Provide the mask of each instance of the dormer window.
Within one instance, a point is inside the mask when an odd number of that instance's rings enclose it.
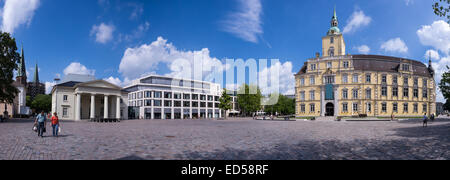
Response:
[[[410,71],[410,65],[406,64],[403,64],[402,66],[402,70],[405,71]]]
[[[311,64],[310,66],[310,70],[316,70],[316,64]]]
[[[327,68],[332,68],[332,62],[327,62]]]
[[[349,68],[349,62],[347,61],[346,60],[343,64],[344,68]]]

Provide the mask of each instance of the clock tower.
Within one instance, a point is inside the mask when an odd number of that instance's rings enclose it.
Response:
[[[338,26],[339,22],[336,13],[336,7],[334,10],[334,14],[331,21],[331,26],[329,30],[328,31],[326,36],[322,38],[322,55],[325,57],[342,56],[346,54],[346,51],[344,39],[342,34]]]

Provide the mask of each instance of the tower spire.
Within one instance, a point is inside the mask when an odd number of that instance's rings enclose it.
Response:
[[[33,82],[37,84],[38,82],[39,84],[39,80],[38,67],[37,62],[35,66],[34,78]]]

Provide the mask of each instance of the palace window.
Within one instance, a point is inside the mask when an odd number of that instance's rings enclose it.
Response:
[[[423,104],[423,113],[426,113],[427,111],[427,104]]]
[[[410,70],[410,66],[407,64],[403,64],[402,66],[402,70],[405,71],[409,71]]]
[[[304,101],[305,99],[305,92],[300,92],[300,100]]]
[[[398,112],[398,105],[399,104],[395,103],[393,105],[393,110],[394,112]]]
[[[347,61],[343,62],[344,69],[345,68],[349,68],[349,63],[350,62]]]
[[[423,87],[427,87],[428,82],[427,79],[423,79]]]
[[[382,75],[382,83],[387,83],[387,76],[386,75]]]
[[[418,78],[414,78],[414,86],[418,86]]]
[[[354,90],[353,91],[353,99],[357,99],[358,97],[358,90],[356,89]]]
[[[310,70],[316,70],[316,64],[311,64],[310,66]]]
[[[414,104],[413,107],[414,112],[417,113],[418,111],[418,104]]]
[[[409,104],[405,103],[403,108],[403,112],[406,112],[407,114],[408,110],[408,105]]]
[[[300,81],[301,86],[304,86],[305,84],[305,79],[303,78],[301,78]]]
[[[386,103],[382,103],[382,112],[387,112],[387,104]]]
[[[315,104],[311,104],[310,107],[310,112],[313,113],[315,112]]]
[[[335,53],[334,47],[330,47],[328,51],[329,56],[333,57]]]
[[[381,95],[383,96],[387,96],[387,87],[382,87],[381,90]]]
[[[419,91],[416,87],[413,91],[413,97],[418,98],[419,96]]]
[[[63,98],[64,102],[67,102],[68,100],[68,95],[64,95]]]
[[[404,79],[403,85],[408,85],[409,84],[408,81],[409,80],[408,77],[404,77],[403,81]]]
[[[398,76],[394,75],[396,76],[393,76],[393,84],[398,84]]]
[[[335,80],[334,77],[335,76],[326,76],[325,79],[325,83],[328,84],[334,84],[335,81],[333,80]]]
[[[327,62],[327,68],[332,68],[332,62]]]
[[[393,92],[393,96],[396,97],[398,97],[398,87],[393,87],[393,91],[391,92]]]
[[[341,104],[343,105],[343,112],[348,112],[348,104],[346,103]]]
[[[306,106],[303,104],[302,103],[300,110],[303,114],[304,113],[306,112]]]
[[[409,88],[406,88],[406,86],[403,90],[403,97],[409,97]]]
[[[371,103],[367,103],[367,112],[371,112],[372,108]]]
[[[424,88],[423,91],[423,98],[428,98],[428,92],[427,88]]]
[[[310,79],[310,85],[315,85],[315,76],[311,76]]]
[[[366,99],[371,99],[371,89],[367,89],[366,92]]]
[[[371,83],[371,74],[367,74],[366,77],[366,83]]]
[[[331,37],[330,40],[330,44],[333,44],[334,42],[334,37]]]
[[[346,89],[344,89],[342,93],[343,100],[344,99],[348,99],[348,90]]]
[[[310,100],[315,100],[315,91],[310,91]]]
[[[358,112],[358,104],[357,103],[353,103],[353,112]]]
[[[358,74],[354,74],[353,77],[353,83],[358,83],[359,82],[358,79]]]
[[[342,77],[343,84],[344,83],[348,83],[348,75],[346,74],[345,73]]]

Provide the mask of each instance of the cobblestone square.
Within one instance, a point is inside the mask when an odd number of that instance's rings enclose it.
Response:
[[[399,159],[413,160],[418,159],[443,160],[450,159],[449,145],[450,119],[439,119],[435,122],[429,124],[429,128],[423,128],[420,120],[416,120],[400,122],[315,122],[295,121],[291,122],[269,121],[258,121],[247,119],[229,119],[223,121],[211,120],[131,120],[118,123],[105,124],[85,122],[62,122],[62,133],[60,138],[51,137],[51,127],[48,128],[45,138],[39,138],[32,130],[33,123],[29,121],[20,121],[0,123],[0,160],[83,160],[87,159],[102,160],[113,160],[118,159],[137,160],[141,159],[156,160],[304,160],[329,160],[354,159],[358,160]]]

